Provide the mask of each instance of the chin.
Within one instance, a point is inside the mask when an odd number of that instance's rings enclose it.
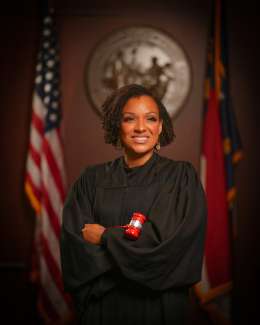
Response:
[[[139,145],[136,145],[132,146],[128,146],[127,149],[128,152],[133,154],[140,155],[144,155],[149,153],[153,151],[154,147],[155,146]]]

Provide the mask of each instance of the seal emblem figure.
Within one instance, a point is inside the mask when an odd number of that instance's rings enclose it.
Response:
[[[86,62],[86,67],[84,73],[85,90],[88,97],[99,115],[101,115],[101,106],[107,96],[114,90],[124,85],[135,83],[143,85],[152,91],[165,105],[169,113],[172,118],[176,117],[188,96],[191,86],[191,65],[189,60],[181,45],[166,33],[151,27],[130,27],[118,30],[110,34],[98,44],[89,57]]]

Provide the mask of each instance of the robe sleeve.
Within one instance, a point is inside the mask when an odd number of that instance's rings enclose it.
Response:
[[[115,281],[110,272],[115,265],[108,253],[103,247],[86,242],[83,238],[81,231],[85,223],[95,223],[92,210],[92,204],[94,199],[95,183],[95,170],[89,166],[82,174],[72,187],[68,195],[64,205],[62,217],[62,226],[60,242],[61,261],[63,281],[65,290],[71,293],[77,302],[77,305],[82,305],[86,303],[86,299],[93,295],[97,296],[101,295],[115,285]]]
[[[102,237],[102,243],[120,269],[124,276],[154,290],[164,290],[172,287],[187,286],[192,285],[201,279],[202,263],[203,257],[206,222],[206,204],[205,195],[202,186],[194,168],[189,162],[179,162],[175,171],[173,171],[174,177],[170,177],[163,186],[161,191],[150,210],[148,217],[148,221],[144,224],[141,235],[136,241],[132,241],[124,237],[122,228],[107,228]]]

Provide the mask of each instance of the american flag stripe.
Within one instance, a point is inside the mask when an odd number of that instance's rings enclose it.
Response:
[[[61,216],[65,195],[66,188],[63,150],[60,132],[61,112],[59,102],[58,77],[59,79],[59,65],[56,45],[57,41],[54,31],[53,17],[49,16],[44,19],[42,39],[42,43],[36,68],[35,88],[32,101],[32,112],[29,149],[27,158],[25,187],[29,198],[36,213],[37,217],[37,226],[35,234],[35,244],[38,263],[33,264],[39,268],[33,272],[40,275],[38,303],[40,312],[45,320],[48,319],[48,323],[55,324],[62,324],[65,318],[71,318],[71,309],[70,298],[64,291],[61,274],[59,239],[61,227]]]
[[[36,125],[33,120],[31,130],[31,134],[32,140],[33,140],[31,144],[35,151],[36,151],[40,152],[42,145],[42,134],[40,130],[39,131],[39,126]]]
[[[58,218],[55,218],[55,222],[49,217],[50,215],[45,203],[45,199],[42,205],[41,210],[42,219],[47,218],[41,224],[41,228],[42,232],[49,240],[49,246],[52,247],[51,252],[57,252],[57,253],[52,255],[56,258],[57,262],[57,264],[60,264],[60,252],[58,251],[59,247],[59,239],[58,234],[60,233],[60,229],[57,226],[58,222]],[[57,229],[54,228],[57,227]]]
[[[46,165],[47,165],[50,170],[48,171],[52,174],[52,178],[55,182],[58,192],[61,196],[61,200],[65,201],[64,200],[65,198],[64,185],[64,181],[61,174],[54,156],[53,152],[50,147],[49,145],[49,141],[46,139],[45,138],[43,143],[44,149],[44,157],[47,161]],[[56,136],[52,137],[55,138],[56,138]]]
[[[30,158],[36,166],[40,167],[41,161],[41,157],[39,153],[39,151],[35,150],[35,149],[32,143],[29,146]]]
[[[56,183],[53,178],[54,176],[50,173],[52,172],[48,169],[48,163],[45,158],[45,156],[43,156],[42,161],[42,170],[43,170],[47,169],[44,174],[42,180],[43,187],[45,188],[45,194],[47,190],[49,193],[48,197],[53,209],[58,217],[59,223],[61,220],[60,221],[61,214],[61,210],[63,206],[63,200],[62,195],[59,191],[59,189],[56,185]]]
[[[54,158],[55,163],[57,166],[57,168],[60,172],[61,178],[62,188],[65,188],[66,187],[65,180],[66,179],[63,166],[64,161],[63,146],[61,139],[60,132],[57,132],[60,130],[55,130],[53,131],[57,134],[56,135],[52,137],[52,141],[49,141],[50,151],[52,154]],[[46,134],[46,139],[48,139],[48,134]]]
[[[62,293],[62,283],[59,276],[60,270],[60,265],[58,260],[52,255],[51,250],[54,247],[49,247],[49,235],[42,232],[41,235],[41,244],[42,254],[44,258],[44,260],[47,266],[50,273],[50,276],[53,277],[53,281],[56,285],[57,289],[60,290],[61,295]],[[48,240],[47,242],[46,236],[47,236]]]
[[[35,183],[32,177],[32,176],[33,175],[28,173],[26,176],[26,182],[27,184],[30,188],[32,192],[35,197],[35,199],[37,199],[40,203],[41,197],[41,191],[40,186],[35,185]]]
[[[35,135],[34,143],[36,148],[40,149],[42,141],[42,136],[44,133],[44,127],[41,116],[36,115],[38,114],[34,112],[32,116],[32,126],[39,135]]]
[[[42,207],[43,210],[42,213],[47,219],[49,224],[52,226],[48,228],[52,229],[51,230],[55,235],[57,240],[59,239],[60,235],[60,223],[58,215],[55,212],[50,202],[49,197],[49,196],[46,190],[43,185],[42,191],[44,196],[44,201]],[[44,226],[47,222],[47,221],[44,224]]]
[[[33,96],[33,100],[32,104],[33,108],[32,117],[32,122],[34,122],[34,118],[37,117],[39,118],[39,122],[41,123],[38,125],[43,127],[39,128],[39,131],[43,131],[41,132],[43,135],[44,131],[44,125],[43,120],[45,119],[46,115],[46,109],[40,97],[37,92],[34,92]]]
[[[63,284],[61,278],[59,277],[60,269],[60,265],[58,266],[52,255],[48,244],[49,240],[47,241],[45,237],[46,236],[42,236],[42,243],[43,255],[46,257],[45,260],[48,263],[47,266],[53,278],[53,280],[56,284],[57,289],[59,290],[61,295],[63,295]],[[70,302],[68,295],[64,295],[65,301],[66,301],[68,305]]]
[[[46,264],[46,259],[43,255],[40,260],[41,274],[41,282],[43,285],[45,292],[47,296],[54,308],[56,312],[59,316],[61,318],[63,318],[67,311],[68,306],[64,299],[64,295],[61,294],[57,288],[53,278],[53,275],[51,275],[48,268]]]
[[[41,174],[40,170],[39,165],[35,163],[34,159],[32,159],[32,155],[31,152],[30,152],[27,159],[27,169],[30,169],[30,173],[27,173],[27,175],[30,180],[31,185],[38,191],[40,191],[41,183]]]
[[[44,288],[42,286],[39,291],[38,297],[38,301],[37,305],[39,312],[43,317],[46,324],[50,324],[55,323],[56,319],[58,322],[59,316],[49,298]],[[48,310],[48,314],[47,315],[46,310]]]

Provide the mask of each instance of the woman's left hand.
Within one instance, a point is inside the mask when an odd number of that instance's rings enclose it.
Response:
[[[99,224],[85,224],[83,230],[82,228],[82,233],[84,240],[88,242],[93,244],[100,245],[101,243],[101,237],[106,228]]]

